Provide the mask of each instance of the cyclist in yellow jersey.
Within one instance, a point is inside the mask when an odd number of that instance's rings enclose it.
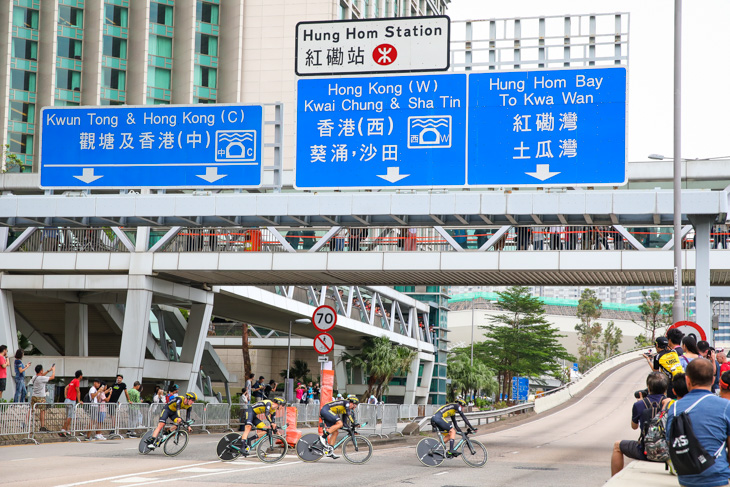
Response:
[[[171,402],[165,406],[160,416],[158,424],[152,436],[147,439],[148,447],[151,451],[155,448],[154,444],[160,432],[165,425],[168,419],[178,424],[182,419],[179,414],[181,410],[186,410],[186,421],[190,421],[191,407],[197,400],[197,394],[193,392],[189,392],[182,396],[178,396]],[[174,431],[177,427],[174,423],[170,429]],[[192,428],[188,426],[188,431],[191,432]]]
[[[285,404],[285,400],[279,396],[271,400],[265,399],[248,406],[243,416],[244,430],[243,438],[245,439],[245,450],[247,453],[250,449],[250,444],[248,437],[251,430],[255,425],[257,432],[257,436],[260,437],[263,435],[263,430],[267,429],[266,425],[257,415],[262,414],[269,422],[275,434],[277,429],[275,423],[276,410],[280,406]]]
[[[456,399],[455,403],[450,403],[443,406],[438,409],[431,419],[431,423],[440,430],[449,432],[449,450],[447,453],[452,456],[457,456],[461,453],[454,450],[454,444],[456,436],[456,431],[460,430],[456,422],[457,412],[470,430],[476,431],[465,416],[463,409],[468,404],[462,399]],[[452,425],[449,425],[446,419],[451,417]]]
[[[349,395],[346,399],[332,401],[326,404],[321,408],[320,415],[324,423],[323,434],[319,439],[328,451],[327,456],[334,459],[340,458],[334,452],[333,446],[336,442],[338,434],[338,430],[344,426],[343,420],[355,425],[354,410],[360,402],[355,395]]]

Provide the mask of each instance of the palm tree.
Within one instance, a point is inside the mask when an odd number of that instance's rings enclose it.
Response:
[[[378,397],[386,391],[389,383],[395,375],[409,370],[411,364],[417,355],[417,351],[401,346],[393,344],[386,336],[376,338],[368,337],[363,338],[363,345],[360,353],[353,355],[342,353],[341,361],[350,361],[352,366],[362,368],[368,378],[367,387],[364,398],[374,394]]]
[[[303,360],[295,359],[292,366],[289,371],[289,376],[291,379],[305,381],[308,376],[310,370],[307,363]],[[283,369],[280,373],[282,378],[286,378],[287,374],[287,370]]]
[[[481,360],[475,360],[473,366],[468,355],[458,351],[455,355],[449,358],[447,372],[447,376],[451,379],[450,392],[451,399],[460,394],[466,396],[477,393],[481,391],[488,395],[492,395],[497,391],[498,385],[493,373]]]

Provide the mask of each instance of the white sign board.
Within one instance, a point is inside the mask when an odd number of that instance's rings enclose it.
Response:
[[[411,72],[448,70],[450,62],[450,20],[448,16],[429,16],[382,19],[316,22],[299,22],[296,27],[295,73],[300,76],[319,76],[353,74]]]

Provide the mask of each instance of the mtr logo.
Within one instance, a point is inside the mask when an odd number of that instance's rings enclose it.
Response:
[[[378,65],[385,66],[391,65],[396,60],[397,56],[397,50],[393,45],[389,44],[381,44],[376,47],[373,51],[372,55],[373,59]]]

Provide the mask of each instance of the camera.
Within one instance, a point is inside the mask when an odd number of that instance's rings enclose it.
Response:
[[[637,399],[643,399],[643,398],[648,396],[649,394],[648,388],[643,390],[641,390],[634,392],[634,397]]]

